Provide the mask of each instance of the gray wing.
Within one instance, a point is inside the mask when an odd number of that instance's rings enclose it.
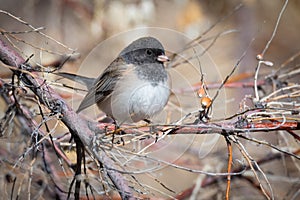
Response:
[[[120,78],[122,74],[126,69],[127,65],[124,60],[120,57],[119,57],[113,61],[105,70],[95,81],[82,101],[78,108],[77,113],[81,111],[94,104],[102,101],[111,95],[117,82]]]

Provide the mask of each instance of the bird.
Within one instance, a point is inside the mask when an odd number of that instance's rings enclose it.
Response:
[[[152,117],[161,112],[167,103],[170,95],[170,89],[171,85],[169,75],[165,67],[164,63],[169,61],[169,58],[165,55],[165,51],[163,46],[159,40],[153,37],[143,37],[134,41],[122,50],[115,60],[96,78],[91,78],[63,72],[57,74],[61,76],[86,85],[89,90],[77,109],[77,113],[97,103],[98,108],[104,112],[109,117],[121,124],[125,122],[137,122],[142,120],[149,121]]]

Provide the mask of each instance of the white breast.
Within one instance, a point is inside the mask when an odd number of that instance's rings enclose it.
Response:
[[[154,86],[150,83],[147,83],[136,89],[136,91],[132,93],[132,97],[130,99],[131,110],[130,111],[136,115],[142,115],[139,117],[147,118],[151,117],[156,114],[160,112],[164,107],[167,102],[170,93],[169,90],[168,86],[164,84],[159,84]]]
[[[107,113],[114,117],[119,123],[128,122],[136,122],[144,119],[148,119],[162,111],[168,100],[170,93],[169,83],[167,81],[165,82],[154,85],[147,81],[142,81],[138,79],[134,76],[127,76],[125,80],[120,80],[116,86],[114,91],[110,99],[111,105],[109,110],[103,109]]]

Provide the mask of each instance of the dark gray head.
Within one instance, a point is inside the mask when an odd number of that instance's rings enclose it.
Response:
[[[168,60],[166,56],[164,56],[165,52],[163,47],[161,43],[156,39],[152,37],[143,37],[136,40],[126,47],[120,54],[120,56],[124,58],[127,63],[139,64],[156,63],[154,62],[162,63]]]
[[[134,41],[125,48],[120,54],[121,56],[128,53],[136,50],[148,48],[151,49],[160,49],[163,53],[164,51],[164,49],[162,45],[156,38],[150,37],[143,37]]]
[[[137,73],[138,78],[143,80],[147,80],[151,82],[155,85],[161,82],[165,82],[168,78],[167,73],[163,64],[165,62],[169,60],[167,56],[165,56],[165,52],[163,47],[161,43],[156,39],[152,37],[145,37],[137,39],[133,42],[123,50],[119,55],[124,59],[126,63],[130,64],[134,64],[136,68],[135,72]]]

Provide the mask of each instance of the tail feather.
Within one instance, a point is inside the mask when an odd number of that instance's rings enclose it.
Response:
[[[89,89],[92,87],[95,80],[95,78],[91,78],[83,76],[78,75],[65,72],[58,72],[60,73],[56,73],[56,75],[63,77],[76,82],[84,85]]]

